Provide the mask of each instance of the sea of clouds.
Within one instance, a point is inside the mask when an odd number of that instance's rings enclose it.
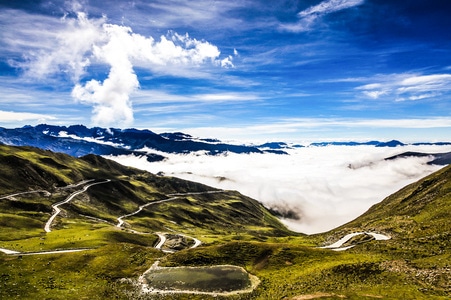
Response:
[[[371,146],[327,146],[325,147],[309,147],[287,150],[290,155],[264,154],[240,154],[228,153],[224,155],[212,156],[199,153],[189,154],[163,154],[168,157],[165,161],[149,163],[144,157],[127,156],[111,157],[120,163],[149,171],[153,173],[163,172],[164,174],[202,183],[218,188],[236,190],[261,202],[266,206],[291,216],[291,218],[282,218],[283,223],[295,231],[310,234],[327,231],[354,219],[366,211],[369,207],[405,186],[441,168],[443,166],[428,165],[429,158],[402,158],[394,160],[383,160],[385,158],[408,151],[435,153],[451,151],[451,146],[407,146],[392,148],[379,148]],[[147,152],[155,152],[147,148]]]

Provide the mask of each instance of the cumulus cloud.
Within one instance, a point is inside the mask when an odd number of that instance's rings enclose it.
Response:
[[[307,147],[289,151],[290,155],[260,154],[229,154],[222,156],[209,156],[196,154],[182,155],[170,155],[164,162],[148,163],[145,158],[127,157],[112,158],[124,164],[144,169],[156,173],[162,171],[166,174],[200,182],[219,188],[237,190],[264,203],[267,207],[274,208],[289,217],[283,220],[291,229],[306,233],[315,233],[325,231],[350,221],[364,212],[372,205],[406,185],[417,180],[440,168],[426,164],[428,158],[409,158],[387,161],[383,158],[407,151],[440,152],[451,151],[451,147],[425,146],[408,146],[399,148],[378,148],[369,146],[347,147],[328,146],[330,147]]]
[[[233,68],[234,66],[233,62],[233,58],[230,54],[229,56],[221,60],[221,67],[229,68]]]
[[[26,62],[17,64],[27,71],[27,75],[33,78],[41,78],[46,79],[50,76],[60,76],[64,73],[76,83],[71,95],[79,102],[93,106],[93,114],[92,121],[94,125],[107,126],[114,125],[129,126],[133,123],[133,107],[129,96],[139,88],[139,80],[135,71],[136,67],[158,74],[181,76],[190,76],[188,72],[182,71],[209,62],[214,66],[223,67],[233,67],[232,56],[221,59],[219,49],[207,41],[199,40],[191,37],[187,34],[179,34],[171,31],[155,40],[152,36],[145,36],[133,32],[130,27],[114,24],[109,24],[106,17],[96,18],[89,18],[86,13],[78,12],[74,14],[68,14],[61,18],[58,26],[54,28],[54,32],[48,33],[52,29],[42,30],[46,41],[35,47],[29,49]],[[100,70],[104,68],[109,69],[106,78],[100,81],[97,77],[89,78],[91,70]]]
[[[308,31],[315,24],[317,20],[328,14],[336,12],[342,10],[347,9],[363,4],[365,0],[327,0],[315,5],[310,7],[302,11],[297,14],[299,21],[294,24],[286,24],[282,27],[287,30],[297,32]]]
[[[392,74],[379,78],[380,82],[363,85],[356,88],[357,90],[361,90],[364,95],[373,99],[378,99],[383,96],[389,96],[398,101],[402,101],[409,100],[413,101],[437,97],[443,94],[451,91],[451,74],[433,74],[429,75],[407,74]]]

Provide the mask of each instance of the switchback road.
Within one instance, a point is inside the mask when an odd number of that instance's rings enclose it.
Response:
[[[61,211],[58,207],[62,205],[68,203],[76,196],[82,193],[87,191],[87,189],[95,185],[107,183],[111,181],[110,179],[106,179],[105,181],[88,184],[88,185],[84,186],[82,190],[74,192],[68,197],[65,200],[52,205],[54,212],[45,225],[44,229],[47,233],[51,231],[50,227],[53,221],[56,217]]]

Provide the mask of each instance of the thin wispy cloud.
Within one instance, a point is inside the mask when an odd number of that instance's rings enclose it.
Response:
[[[244,3],[240,3],[240,1],[226,1],[204,0],[193,2],[189,2],[177,0],[172,0],[170,1],[161,1],[143,2],[142,5],[147,7],[151,10],[156,12],[159,17],[157,18],[152,18],[152,20],[157,26],[167,28],[173,26],[178,26],[185,25],[194,26],[199,23],[203,24],[207,23],[214,27],[219,26],[229,28],[233,28],[242,21],[227,14],[230,10],[237,9],[244,6]],[[222,21],[219,25],[218,20]]]
[[[299,17],[305,17],[313,15],[320,16],[331,13],[363,4],[365,0],[327,0],[329,1],[324,1],[318,4],[300,12],[298,14]]]
[[[0,109],[0,123],[7,123],[5,124],[15,121],[24,121],[28,122],[32,121],[33,123],[38,122],[48,122],[53,121],[56,119],[55,117],[50,115],[40,114],[25,112],[2,111]]]
[[[327,0],[315,5],[310,7],[304,10],[299,12],[297,15],[299,19],[297,23],[291,24],[283,24],[281,27],[286,30],[297,32],[301,32],[310,30],[319,20],[325,16],[332,13],[343,10],[358,6],[364,3],[364,0]]]
[[[367,141],[371,139],[392,139],[394,137],[384,132],[403,132],[402,141],[406,142],[413,141],[418,141],[418,134],[423,130],[433,130],[435,134],[430,134],[428,140],[440,141],[440,137],[451,125],[451,117],[435,117],[399,118],[395,119],[379,118],[368,119],[346,118],[266,118],[251,122],[243,120],[233,126],[226,123],[221,123],[219,119],[215,119],[215,126],[207,126],[187,127],[177,123],[176,121],[164,123],[167,127],[166,131],[170,131],[170,128],[178,128],[182,131],[187,132],[200,137],[214,137],[223,140],[233,140],[248,143],[248,142],[263,143],[270,141],[290,141],[295,142],[304,141],[308,141],[312,142],[316,141],[345,140]],[[343,132],[347,132],[346,138],[339,135]],[[409,133],[412,129],[416,131]]]
[[[446,127],[451,126],[451,117],[444,117],[440,118],[423,118],[401,119],[402,118],[394,119],[359,119],[351,118],[353,119],[339,118],[295,118],[287,119],[280,123],[282,128],[287,126],[296,127],[322,127],[326,125],[332,126],[353,127],[370,127],[397,128],[430,128],[442,126]],[[261,126],[256,126],[255,129],[261,128]],[[268,126],[273,126],[276,124],[267,125]],[[263,128],[266,129],[266,125]]]
[[[443,94],[451,91],[451,74],[435,74],[429,75],[407,74],[393,74],[391,75],[383,76],[379,82],[367,84],[355,88],[360,91],[366,96],[373,99],[378,99],[384,97],[389,97],[393,100],[400,101],[410,100],[413,101],[439,97]]]
[[[133,96],[134,101],[140,104],[149,104],[166,103],[170,102],[175,103],[198,103],[199,105],[203,105],[207,103],[239,102],[256,101],[263,99],[261,95],[254,93],[222,92],[198,94],[182,95],[176,94],[172,94],[168,93],[163,90],[159,90],[143,91],[141,90],[136,92]]]

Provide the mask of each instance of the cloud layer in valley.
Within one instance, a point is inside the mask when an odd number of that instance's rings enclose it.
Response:
[[[451,147],[425,146],[408,146],[400,148],[378,148],[370,146],[343,147],[330,146],[326,147],[308,147],[289,151],[291,155],[259,154],[229,154],[225,156],[187,155],[171,155],[164,162],[148,163],[145,158],[127,157],[114,158],[124,164],[142,168],[155,173],[162,171],[166,174],[200,182],[223,189],[233,189],[253,198],[289,217],[282,219],[291,229],[308,234],[326,231],[353,219],[363,213],[371,206],[402,187],[423,177],[440,168],[426,164],[428,158],[409,158],[387,161],[384,158],[410,150],[429,152],[440,152],[451,151]]]

